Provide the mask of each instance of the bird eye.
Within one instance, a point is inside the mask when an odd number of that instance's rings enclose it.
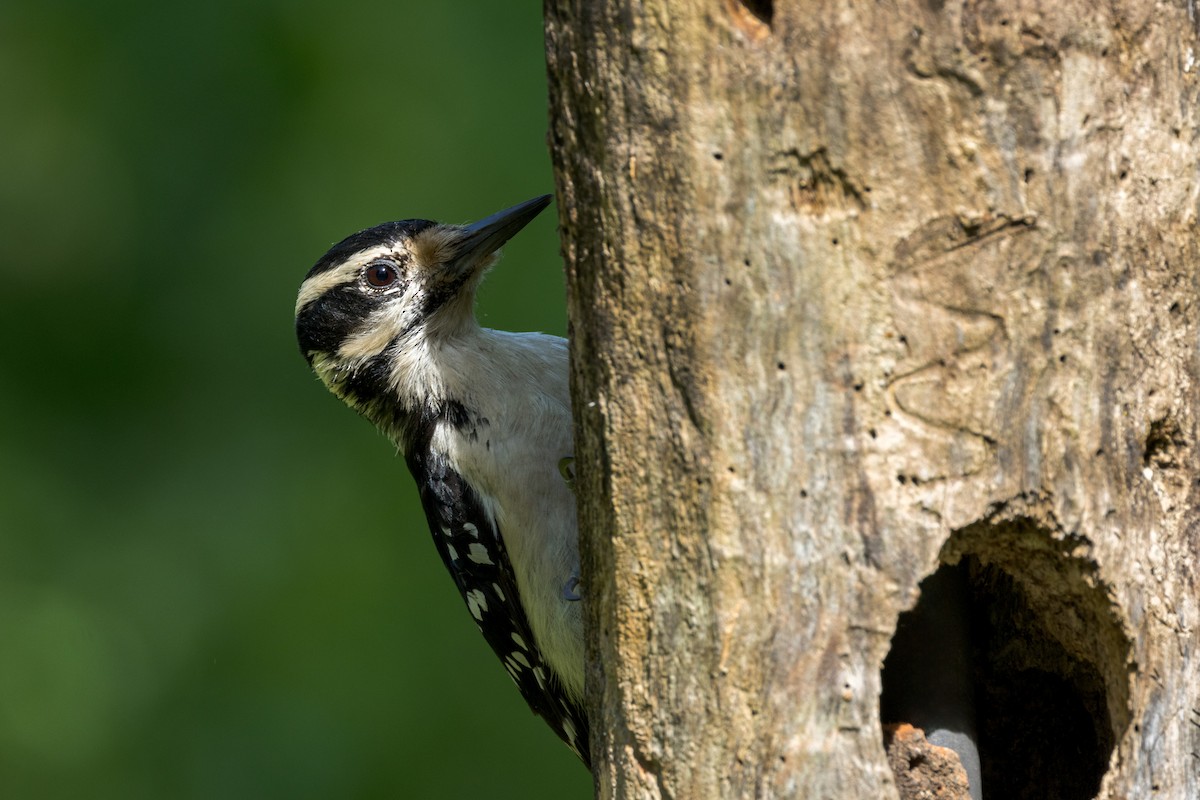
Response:
[[[399,276],[395,267],[390,263],[383,261],[377,261],[368,265],[365,270],[364,275],[366,282],[372,287],[381,289],[390,287],[397,281]]]

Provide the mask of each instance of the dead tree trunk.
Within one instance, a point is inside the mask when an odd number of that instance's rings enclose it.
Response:
[[[1200,258],[1196,224],[1200,194],[1200,23],[1193,1],[1096,3],[1077,0],[931,0],[893,4],[752,0],[546,0],[552,141],[569,284],[578,457],[597,786],[601,798],[895,797],[881,741],[881,674],[901,614],[916,604],[922,579],[953,564],[963,577],[985,794],[995,797],[1200,798],[1200,540],[1197,412],[1200,387]]]

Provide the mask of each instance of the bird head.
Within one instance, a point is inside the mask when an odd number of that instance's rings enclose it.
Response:
[[[372,417],[386,394],[390,403],[403,402],[410,396],[401,365],[407,360],[419,360],[433,348],[475,328],[474,297],[483,275],[497,261],[498,249],[550,204],[549,194],[520,204],[469,225],[448,225],[425,220],[408,220],[386,223],[355,233],[332,247],[310,270],[300,288],[296,308],[296,331],[301,353],[332,392],[364,414]]]

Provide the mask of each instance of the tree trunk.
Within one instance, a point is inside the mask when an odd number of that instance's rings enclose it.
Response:
[[[1200,383],[1198,251],[1200,29],[1194,3],[987,0],[886,4],[712,0],[546,0],[552,147],[568,276],[596,786],[601,798],[896,797],[896,782],[884,756],[880,712],[885,659],[938,687],[942,666],[888,651],[925,578],[953,573],[966,587],[956,602],[971,631],[964,647],[988,797],[1200,798],[1199,473],[1195,450]],[[938,652],[914,623],[915,653]]]

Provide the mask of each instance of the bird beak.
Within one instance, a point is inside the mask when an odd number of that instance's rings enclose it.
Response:
[[[458,264],[467,265],[477,263],[494,253],[550,204],[552,195],[543,195],[494,214],[484,219],[464,227],[464,238],[460,241],[455,259]]]

